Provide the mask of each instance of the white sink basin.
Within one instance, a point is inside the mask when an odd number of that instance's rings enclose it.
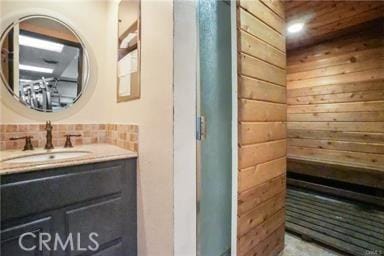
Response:
[[[3,160],[2,162],[5,163],[18,163],[35,162],[50,161],[55,160],[66,159],[75,158],[79,157],[84,156],[90,153],[89,151],[59,151],[55,152],[50,152],[33,154],[24,156],[20,156]]]

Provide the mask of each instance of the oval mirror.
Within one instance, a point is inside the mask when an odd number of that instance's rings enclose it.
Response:
[[[9,93],[18,101],[28,107],[43,112],[56,112],[61,111],[73,105],[81,96],[84,92],[87,86],[89,71],[89,62],[87,52],[82,41],[72,28],[60,21],[54,18],[45,16],[28,16],[13,23],[3,32],[0,40],[1,50],[1,78]]]

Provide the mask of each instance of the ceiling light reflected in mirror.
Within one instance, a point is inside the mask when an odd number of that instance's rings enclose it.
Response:
[[[53,73],[53,69],[49,68],[45,68],[41,67],[33,66],[20,64],[19,67],[20,70],[30,71],[34,72],[45,73],[51,73],[49,74]]]
[[[57,43],[50,41],[39,39],[32,37],[21,35],[19,37],[19,44],[25,46],[41,49],[51,51],[58,52],[62,52],[64,45],[59,43]]]

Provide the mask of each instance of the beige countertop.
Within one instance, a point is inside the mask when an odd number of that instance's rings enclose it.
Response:
[[[70,166],[114,160],[122,159],[135,158],[137,157],[137,153],[109,144],[90,144],[86,145],[76,146],[72,148],[56,148],[51,150],[47,150],[40,148],[36,148],[32,151],[10,150],[0,151],[0,175],[25,172],[48,169]],[[4,160],[16,158],[24,156],[39,155],[39,154],[61,152],[66,152],[68,151],[85,151],[90,152],[85,155],[72,158],[52,160],[35,162],[11,163],[3,162]]]

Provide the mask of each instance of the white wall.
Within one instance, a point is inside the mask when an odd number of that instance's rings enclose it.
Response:
[[[172,1],[142,1],[141,8],[142,25],[141,52],[141,99],[111,105],[110,116],[115,122],[128,123],[135,123],[139,125],[139,189],[138,203],[139,207],[139,241],[140,255],[161,256],[173,255],[173,127],[173,17],[173,6]],[[111,68],[110,73],[115,72],[117,55],[115,49],[116,41],[111,40],[108,47],[110,49],[108,59],[113,61],[105,65]],[[117,3],[110,5],[110,22],[109,27],[115,29],[109,32],[117,34],[117,18],[116,13]],[[112,84],[116,84],[116,77],[113,77]],[[116,95],[116,87],[113,87],[113,94]]]
[[[56,14],[75,24],[80,33],[88,42],[95,54],[98,72],[97,81],[92,81],[93,92],[87,94],[88,99],[83,100],[81,104],[75,104],[72,110],[62,114],[55,114],[49,117],[57,123],[94,123],[107,122],[139,124],[139,159],[138,182],[138,231],[139,255],[158,256],[166,256],[173,255],[173,128],[173,6],[172,0],[154,1],[142,1],[142,34],[141,99],[117,104],[116,99],[117,17],[117,7],[118,1],[89,1],[85,0],[71,1],[33,1],[0,1],[1,17],[16,12],[31,10],[35,8],[52,15]],[[0,110],[1,118],[1,123],[40,123],[46,118],[30,113],[26,116],[16,112],[2,102]]]

